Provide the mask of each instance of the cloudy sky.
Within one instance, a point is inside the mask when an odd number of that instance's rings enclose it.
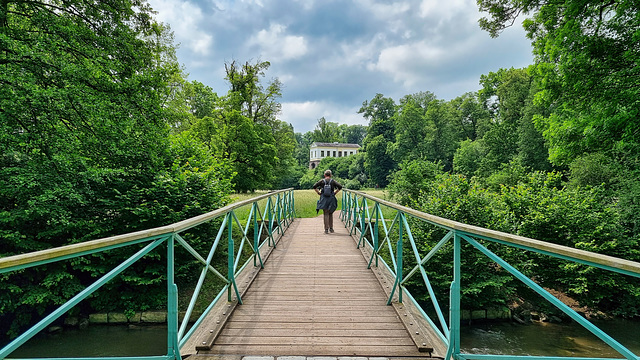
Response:
[[[189,80],[196,80],[210,86],[219,94],[226,94],[228,86],[224,79],[224,62],[236,59],[240,62],[266,60],[272,64],[265,78],[279,78],[283,84],[282,111],[279,119],[293,124],[296,132],[305,132],[313,129],[318,119],[323,116],[329,121],[351,124],[367,124],[357,112],[363,102],[380,93],[397,101],[402,96],[422,91],[432,91],[439,98],[448,100],[479,88],[478,82],[480,75],[503,68],[528,66],[532,62],[531,47],[520,25],[509,28],[496,40],[478,28],[479,13],[474,0],[350,0],[149,0],[150,4],[157,12],[157,19],[170,25],[179,44],[178,57],[189,74]]]

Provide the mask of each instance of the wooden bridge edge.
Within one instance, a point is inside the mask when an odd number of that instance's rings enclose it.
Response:
[[[429,353],[429,357],[445,359],[447,347],[420,314],[420,312],[410,300],[406,300],[402,303],[398,302],[397,290],[392,301],[392,306],[420,352]],[[387,298],[390,296],[395,278],[384,265],[376,267],[373,263],[371,268]],[[372,250],[365,245],[360,247],[361,252],[367,263],[371,257]],[[357,229],[351,236],[357,246],[361,230]]]
[[[193,355],[202,350],[210,350],[231,315],[238,304],[237,297],[233,293],[232,302],[225,301],[221,298],[208,313],[207,317],[180,350],[180,352],[183,358]],[[241,299],[243,297],[257,276],[261,269],[259,265],[255,266],[248,265],[240,272],[236,278],[236,282]],[[260,255],[264,265],[266,263],[274,248],[274,247],[266,245],[260,249]],[[293,230],[289,228],[283,234],[279,234],[274,239],[276,246],[277,246],[286,233]],[[299,222],[293,221],[290,226],[294,226]]]

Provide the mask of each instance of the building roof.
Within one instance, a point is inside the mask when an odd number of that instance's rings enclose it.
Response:
[[[332,143],[316,142],[311,143],[311,147],[315,146],[318,147],[337,147],[356,148],[360,148],[361,146],[357,144],[341,143],[336,142]]]

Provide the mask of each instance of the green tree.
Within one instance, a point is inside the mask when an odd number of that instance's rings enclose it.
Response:
[[[369,121],[366,138],[362,141],[365,153],[365,167],[372,184],[384,187],[388,182],[387,178],[395,168],[396,164],[387,148],[391,146],[395,140],[395,127],[393,118],[396,113],[396,106],[394,101],[390,98],[386,98],[381,94],[376,94],[374,98],[370,101],[364,101],[358,113],[363,114],[363,117]]]
[[[463,138],[474,140],[481,138],[490,127],[490,113],[484,106],[477,93],[466,93],[450,101],[452,116],[454,117],[455,125],[459,130]]]
[[[180,66],[176,62],[168,27],[155,23],[145,1],[6,1],[0,1],[0,152],[0,236],[3,240],[0,256],[29,252],[167,224],[226,204],[232,174],[225,162],[212,159],[206,150],[188,139],[171,137],[168,126],[176,121],[168,107],[174,84],[182,83]],[[65,301],[76,291],[120,262],[126,253],[116,249],[107,254],[88,256],[77,262],[62,262],[4,276],[0,286],[0,332],[14,334],[18,327]],[[118,295],[110,300],[112,306],[140,308],[156,305],[167,291],[162,285],[164,273],[159,265],[161,257],[156,254],[146,258],[128,275],[108,284],[105,291]],[[140,294],[137,304],[122,300],[133,294]],[[89,303],[96,306],[100,299],[92,298]]]
[[[363,145],[363,141],[367,133],[367,127],[363,125],[352,125],[342,124],[338,126],[339,142],[344,143]]]
[[[469,178],[477,174],[482,160],[486,155],[486,151],[483,145],[483,140],[481,139],[474,141],[468,139],[460,142],[460,147],[456,150],[453,161],[453,169],[455,173],[464,175]]]
[[[541,91],[535,98],[555,110],[549,115],[538,117],[537,121],[549,143],[551,159],[555,164],[565,165],[586,152],[611,151],[619,147],[633,147],[636,154],[639,137],[636,126],[640,91],[637,61],[640,56],[640,50],[637,46],[640,21],[637,2],[633,0],[603,1],[586,1],[566,0],[555,2],[500,0],[478,0],[480,11],[487,11],[489,16],[480,20],[480,26],[496,37],[506,27],[514,23],[517,16],[522,13],[531,15],[524,22],[524,27],[533,45],[536,62],[535,73],[541,84]]]
[[[312,138],[313,142],[319,142],[330,143],[340,141],[338,129],[338,124],[334,122],[329,122],[322,116],[317,122],[316,127],[312,133]]]
[[[386,98],[381,94],[376,94],[374,98],[370,101],[364,101],[358,113],[363,114],[363,117],[369,121],[369,125],[367,135],[373,138],[382,135],[386,141],[394,141],[395,138],[393,118],[396,112],[396,105],[392,98]]]
[[[384,135],[379,135],[373,138],[367,137],[364,144],[365,150],[365,160],[364,165],[372,185],[384,187],[388,184],[388,177],[392,172],[396,165],[392,158],[387,151],[388,146],[392,143],[385,140]]]
[[[450,170],[452,166],[453,156],[462,135],[455,118],[450,104],[440,100],[436,100],[436,96],[428,91],[406,96],[401,100],[395,119],[395,125],[396,141],[392,148],[394,160],[398,162],[420,159],[442,163],[446,170]]]

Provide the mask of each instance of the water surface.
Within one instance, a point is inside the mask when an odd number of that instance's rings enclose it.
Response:
[[[553,324],[549,323],[533,323],[529,325],[522,325],[506,322],[478,324],[462,327],[461,336],[461,350],[466,353],[544,356],[602,357],[622,357],[616,352],[585,329],[576,323]],[[91,326],[85,330],[70,329],[56,334],[40,334],[10,355],[14,358],[53,357],[92,357],[162,355],[166,354],[167,329],[163,326],[149,326],[131,328],[124,326]],[[619,320],[596,321],[598,326],[636,354],[640,354],[640,321]]]

